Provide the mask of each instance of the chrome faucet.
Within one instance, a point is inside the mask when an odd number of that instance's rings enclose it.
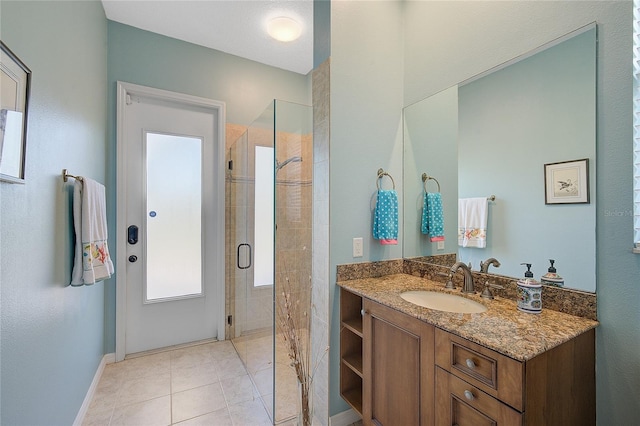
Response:
[[[492,265],[495,267],[499,267],[501,265],[499,261],[493,257],[488,259],[484,262],[480,261],[480,272],[485,273],[489,272],[488,271],[489,266]]]
[[[460,268],[463,270],[464,277],[464,281],[463,285],[462,292],[467,293],[474,293],[475,289],[474,288],[474,283],[472,274],[470,268],[463,262],[456,262],[451,268],[451,274],[455,274]]]

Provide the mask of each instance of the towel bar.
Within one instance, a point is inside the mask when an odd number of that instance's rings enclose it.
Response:
[[[83,182],[83,178],[80,176],[76,176],[69,173],[67,169],[63,169],[62,172],[63,181],[66,182],[67,182],[69,177],[73,178],[82,182]]]
[[[438,181],[435,177],[429,176],[425,173],[423,173],[422,175],[422,179],[425,193],[426,192],[428,192],[426,186],[427,181],[430,180],[434,180],[436,183],[438,188],[438,192],[442,192],[441,191],[440,185]]]

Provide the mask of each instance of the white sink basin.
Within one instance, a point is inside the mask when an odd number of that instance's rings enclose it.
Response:
[[[449,312],[460,313],[481,313],[487,311],[487,307],[482,304],[463,297],[441,292],[429,291],[408,291],[400,294],[400,297],[409,302],[417,305],[431,309]]]

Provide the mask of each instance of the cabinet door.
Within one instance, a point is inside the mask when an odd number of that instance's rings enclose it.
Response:
[[[436,372],[436,425],[441,426],[522,426],[522,415],[510,407],[455,376],[437,367]]]
[[[434,360],[433,356],[434,334],[433,326],[371,301],[365,300],[364,306],[365,310],[363,336],[364,349],[363,360],[364,377],[363,410],[363,418],[366,425],[372,424],[386,426],[424,425],[429,426],[433,425],[434,414],[433,410],[434,398]]]

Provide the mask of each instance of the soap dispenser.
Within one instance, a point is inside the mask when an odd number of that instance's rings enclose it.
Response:
[[[541,283],[546,285],[558,287],[564,287],[564,281],[562,277],[558,275],[556,269],[554,265],[555,260],[550,259],[550,263],[551,265],[548,269],[548,273],[541,277]]]
[[[542,285],[533,278],[533,274],[531,271],[532,264],[526,263],[522,263],[522,265],[526,265],[527,269],[524,275],[524,279],[517,280],[517,309],[524,312],[538,314],[542,311]]]

